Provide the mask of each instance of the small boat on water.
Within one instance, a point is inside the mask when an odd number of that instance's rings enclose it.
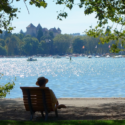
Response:
[[[95,58],[99,58],[101,57],[97,55],[96,57],[95,55]]]
[[[52,57],[54,58],[61,58],[61,56],[57,55],[55,56]]]
[[[32,59],[34,58],[30,57],[26,60],[29,61],[37,61],[37,59]]]
[[[122,55],[118,55],[120,59],[121,58],[124,57]]]
[[[88,58],[92,58],[91,54],[90,56],[89,54]]]
[[[107,54],[106,58],[110,58],[109,54],[108,56]]]
[[[116,55],[118,56],[114,56],[114,58],[122,58],[122,55]]]
[[[66,59],[69,59],[70,57],[71,56],[66,56]]]

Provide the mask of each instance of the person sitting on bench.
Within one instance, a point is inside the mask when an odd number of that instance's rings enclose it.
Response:
[[[56,108],[60,109],[61,108],[65,108],[67,107],[63,104],[58,105],[60,104],[59,103],[54,93],[50,88],[49,91],[50,89],[50,94],[51,96],[53,109]],[[47,79],[44,77],[39,77],[37,80],[36,85],[40,87],[45,87],[46,85],[47,82],[48,84],[48,79]]]

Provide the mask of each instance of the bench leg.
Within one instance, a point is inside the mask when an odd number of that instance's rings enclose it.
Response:
[[[45,121],[47,121],[48,116],[48,112],[46,112],[45,117]]]
[[[45,122],[47,120],[48,116],[48,111],[47,113],[46,111],[44,116],[43,111],[41,111],[41,114],[44,119],[45,117]]]
[[[33,118],[33,114],[31,114],[30,119],[31,121]]]
[[[55,113],[56,117],[58,117],[58,112],[56,108]]]
[[[41,113],[41,114],[44,119],[45,117],[42,110]]]
[[[35,113],[34,111],[32,114],[31,112],[30,120],[32,120]]]

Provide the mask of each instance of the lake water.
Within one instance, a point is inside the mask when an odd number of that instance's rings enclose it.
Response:
[[[22,98],[22,92],[20,88],[20,86],[36,86],[35,84],[37,80],[38,77],[43,76],[49,79],[49,82],[45,85],[48,87],[53,90],[57,98],[64,97],[125,97],[125,58],[94,58],[76,57],[72,57],[72,61],[68,61],[70,60],[65,58],[64,57],[59,59],[55,59],[48,57],[44,57],[46,58],[37,58],[38,61],[30,62],[26,61],[26,58],[0,58],[0,72],[4,74],[4,75],[0,80],[0,85],[3,85],[8,82],[14,80],[15,76],[16,78],[15,85],[13,90],[10,91],[10,95],[9,93],[6,98]]]

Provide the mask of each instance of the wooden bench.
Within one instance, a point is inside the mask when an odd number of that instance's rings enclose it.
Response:
[[[53,109],[52,106],[52,102],[49,89],[48,87],[20,87],[22,90],[23,94],[23,98],[24,104],[26,111],[30,111],[31,115],[30,120],[34,119],[33,118],[33,116],[36,111],[40,111],[42,115],[43,118],[45,118],[45,122],[46,121],[48,117],[48,113],[52,111],[55,111],[56,117],[58,117],[58,114],[57,109]],[[45,112],[45,117],[43,113],[43,112]]]

